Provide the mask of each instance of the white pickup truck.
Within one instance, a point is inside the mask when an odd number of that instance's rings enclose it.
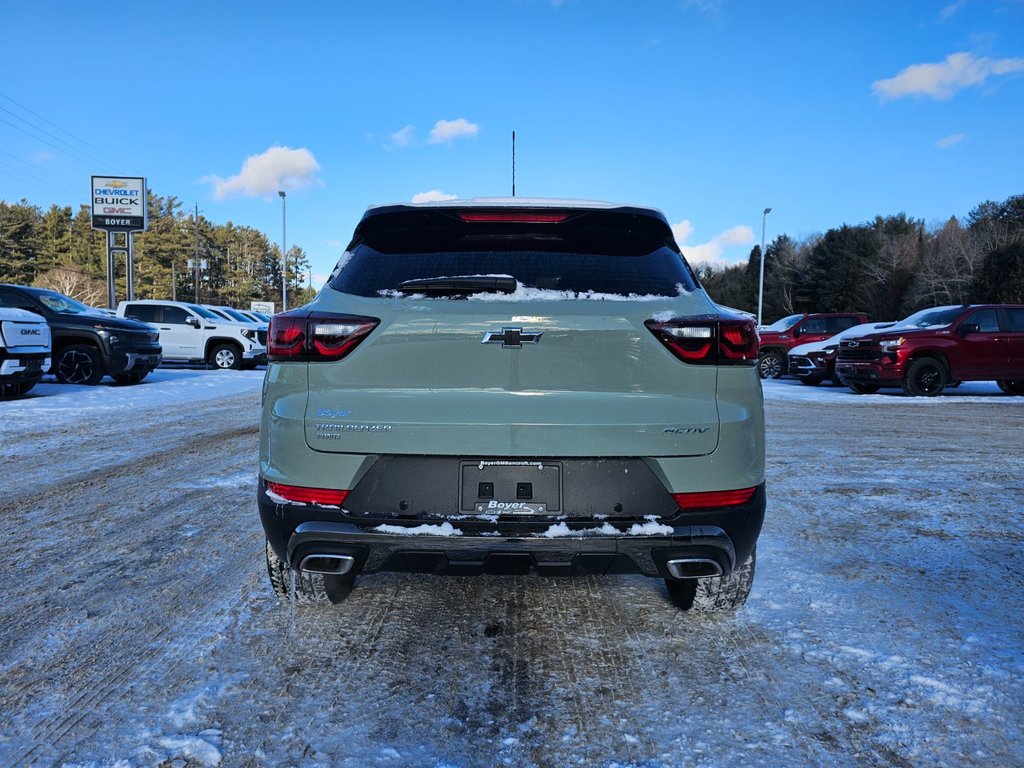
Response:
[[[267,362],[266,331],[255,324],[227,320],[203,306],[191,303],[161,300],[120,301],[116,313],[118,317],[133,318],[150,324],[158,328],[164,361],[203,362],[220,369],[235,369],[263,364]]]
[[[0,307],[0,399],[23,395],[32,389],[51,365],[51,334],[48,324],[41,316],[24,310]]]

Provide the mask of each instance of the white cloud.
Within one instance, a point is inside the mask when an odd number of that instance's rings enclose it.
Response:
[[[945,21],[956,13],[966,5],[966,0],[956,0],[943,7],[939,14],[939,21]]]
[[[469,122],[463,117],[452,121],[444,120],[438,120],[430,132],[428,141],[432,144],[447,143],[461,137],[475,137],[479,131],[479,125]]]
[[[938,100],[947,100],[964,88],[980,85],[990,77],[1024,71],[1024,58],[991,59],[986,57],[979,58],[970,53],[959,52],[947,56],[944,62],[912,65],[905,68],[896,77],[874,81],[872,88],[882,101],[891,100],[914,95],[922,95]]]
[[[415,136],[415,129],[413,125],[408,125],[395,133],[391,134],[390,139],[391,145],[397,147],[406,147],[413,143]]]
[[[32,164],[38,165],[58,159],[57,156],[53,153],[47,150],[41,150],[32,154],[29,159]]]
[[[716,235],[709,242],[696,244],[689,244],[685,242],[692,234],[694,230],[693,226],[688,219],[671,226],[676,239],[688,261],[692,264],[706,263],[719,265],[735,263],[749,254],[745,253],[732,257],[725,256],[725,251],[729,248],[749,245],[755,241],[754,233],[751,227],[744,225],[737,225]]]
[[[942,149],[946,149],[959,143],[966,138],[966,134],[962,133],[957,133],[941,138],[935,142],[935,147]]]
[[[725,245],[736,246],[748,244],[754,242],[754,233],[751,227],[744,225],[738,225],[717,235],[715,239]]]
[[[225,179],[212,175],[200,179],[213,185],[215,198],[222,199],[233,196],[255,197],[274,194],[277,190],[291,190],[306,187],[319,182],[315,175],[321,168],[310,151],[304,148],[294,149],[287,147],[271,147],[262,154],[249,156],[243,164],[240,173]]]
[[[688,239],[693,232],[693,224],[688,220],[684,220],[677,224],[671,225],[672,231],[677,243],[681,244]]]
[[[412,203],[418,203],[444,201],[458,199],[458,195],[449,194],[437,189],[415,194],[412,198]]]

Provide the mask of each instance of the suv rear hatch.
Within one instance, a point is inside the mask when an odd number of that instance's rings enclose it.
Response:
[[[712,358],[682,362],[649,326],[675,319],[687,326],[717,328],[717,311],[680,255],[664,217],[643,209],[422,209],[399,206],[368,213],[314,309],[326,329],[365,322],[373,327],[341,360],[309,362],[305,430],[308,446],[324,452],[480,456],[692,456],[712,453],[718,442],[717,366]]]

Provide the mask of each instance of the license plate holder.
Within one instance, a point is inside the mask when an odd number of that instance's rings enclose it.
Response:
[[[464,514],[533,515],[560,514],[562,509],[562,468],[560,462],[543,460],[478,460],[460,462],[460,511]]]

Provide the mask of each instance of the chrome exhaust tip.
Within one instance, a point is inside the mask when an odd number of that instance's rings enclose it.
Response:
[[[688,579],[721,576],[723,572],[721,565],[715,560],[707,558],[680,558],[667,561],[666,566],[672,577],[679,579]]]
[[[299,571],[327,575],[342,575],[348,573],[353,567],[355,563],[355,558],[347,555],[331,554],[312,554],[304,557],[299,564]]]

